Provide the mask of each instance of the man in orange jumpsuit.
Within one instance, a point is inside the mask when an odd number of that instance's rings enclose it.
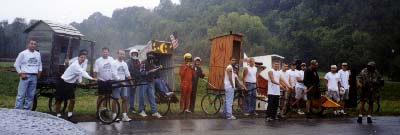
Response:
[[[182,93],[180,100],[180,110],[189,113],[191,113],[190,109],[189,111],[190,105],[190,101],[192,89],[192,80],[194,73],[194,71],[192,63],[193,61],[192,56],[190,53],[186,53],[184,56],[185,63],[183,63],[180,67],[179,73],[181,78],[180,88]]]

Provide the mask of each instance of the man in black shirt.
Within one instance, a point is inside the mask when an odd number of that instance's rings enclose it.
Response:
[[[310,65],[310,67],[305,70],[304,74],[304,78],[303,82],[306,86],[308,90],[307,94],[306,111],[308,115],[309,115],[311,108],[311,104],[314,99],[316,99],[318,103],[318,107],[320,115],[322,116],[322,111],[320,97],[321,99],[321,94],[318,88],[319,88],[319,77],[317,71],[318,66],[318,62],[315,60],[311,60]]]

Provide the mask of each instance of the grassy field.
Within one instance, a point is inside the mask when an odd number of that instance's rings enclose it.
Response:
[[[384,89],[381,92],[381,110],[378,115],[400,115],[400,82],[394,82],[386,81]],[[15,103],[15,98],[17,91],[18,80],[18,76],[15,72],[11,72],[7,70],[0,70],[0,108],[13,108]],[[75,114],[86,115],[93,115],[95,111],[96,105],[96,101],[95,90],[89,90],[77,89],[77,97],[75,109]],[[200,106],[200,101],[203,96],[206,92],[206,82],[199,80],[198,90],[197,94],[196,114],[202,114]],[[37,111],[43,112],[47,112],[49,111],[47,107],[48,102],[48,98],[41,97],[43,98],[39,98],[39,103]],[[3,69],[12,67],[13,62],[0,62],[0,69]],[[175,71],[176,75],[176,79],[175,80],[177,88],[179,91],[179,83],[180,79],[178,76],[178,70],[177,67]],[[203,66],[203,69],[207,75],[208,73],[208,68]],[[354,111],[349,112],[354,115],[357,113]],[[181,93],[178,92],[178,98]]]

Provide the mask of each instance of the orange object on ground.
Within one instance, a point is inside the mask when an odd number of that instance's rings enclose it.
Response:
[[[192,90],[192,80],[194,73],[194,68],[193,70],[192,66],[187,66],[186,64],[182,64],[179,71],[179,74],[181,78],[180,88],[182,93],[180,100],[180,110],[184,110],[189,109],[190,105],[190,97]]]
[[[322,104],[322,107],[327,108],[337,108],[341,107],[341,105],[328,98],[325,96],[321,96],[321,99],[320,100]],[[316,107],[317,107],[318,104],[317,101],[313,101],[313,106]]]

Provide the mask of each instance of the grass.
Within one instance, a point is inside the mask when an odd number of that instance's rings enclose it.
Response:
[[[381,112],[377,115],[400,115],[400,82],[396,82],[386,81],[384,89],[381,92]],[[0,108],[13,108],[15,103],[15,97],[17,92],[18,80],[18,76],[16,73],[4,70],[0,70]],[[95,113],[97,96],[94,95],[95,90],[86,90],[78,89],[76,93],[77,98],[74,113],[81,115],[92,115]],[[206,82],[199,80],[196,102],[196,107],[195,114],[203,115],[200,105],[201,99],[206,93]],[[49,110],[47,107],[48,102],[48,98],[39,98],[39,103],[37,111],[44,112],[48,112]],[[179,85],[180,79],[178,73],[178,68],[174,69],[176,76],[175,81],[178,91],[179,89]],[[12,67],[13,63],[11,62],[0,62],[0,68]],[[208,67],[202,66],[203,71],[208,75]],[[178,108],[178,104],[174,104],[174,108]],[[352,110],[351,114],[356,114],[356,112]],[[180,93],[178,92],[178,98],[180,97]],[[137,102],[134,104],[137,105]]]

